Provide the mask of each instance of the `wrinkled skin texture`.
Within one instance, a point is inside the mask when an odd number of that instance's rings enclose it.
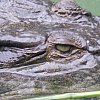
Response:
[[[62,0],[54,6],[50,1],[46,0],[1,0],[0,3],[0,61],[0,100],[9,100],[14,99],[19,100],[23,98],[29,98],[34,97],[40,95],[45,95],[61,93],[72,92],[76,92],[89,91],[100,90],[100,32],[100,28],[99,21],[100,23],[99,17],[92,16],[91,14],[80,8],[71,0]],[[71,11],[75,14],[70,14]],[[60,5],[60,10],[58,9]],[[75,9],[75,7],[80,9]],[[62,51],[66,49],[66,51]]]

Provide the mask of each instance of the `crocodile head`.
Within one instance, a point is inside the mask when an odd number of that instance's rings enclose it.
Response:
[[[82,26],[78,23],[70,23],[73,18],[73,13],[70,17],[69,23],[65,21],[64,24],[62,21],[63,17],[56,16],[56,14],[64,14],[63,12],[59,13],[61,10],[54,11],[52,7],[52,11],[47,7],[49,6],[44,6],[44,2],[47,2],[47,0],[32,0],[26,1],[28,0],[18,1],[19,2],[14,2],[8,1],[14,6],[6,6],[10,9],[12,9],[9,14],[7,10],[8,15],[10,14],[11,18],[17,18],[20,22],[13,22],[7,16],[5,19],[9,19],[10,23],[7,24],[0,27],[0,83],[0,99],[3,100],[8,99],[6,100],[24,98],[36,96],[40,94],[46,95],[49,94],[53,94],[69,92],[78,92],[87,91],[100,90],[100,34],[100,26],[95,26],[92,21],[86,20],[96,27],[93,27],[89,24],[85,23],[85,26]],[[60,3],[63,1],[69,2],[68,6],[74,9],[72,5],[74,5],[71,0],[62,0]],[[29,12],[34,3],[35,7],[39,8],[41,12],[36,9],[32,8],[31,12]],[[95,19],[91,16],[85,17],[86,18]],[[2,14],[2,18],[4,18],[5,14]],[[68,19],[68,15],[63,19]],[[81,15],[80,19],[85,15]],[[56,19],[56,23],[52,22]],[[3,4],[7,4],[4,1]],[[44,8],[41,11],[41,7]],[[99,23],[94,22],[97,24]],[[51,19],[54,18],[54,20]],[[1,9],[4,10],[6,9]],[[75,16],[76,18],[76,13]]]
[[[0,57],[1,55],[0,62],[0,66],[1,68],[5,68],[10,67],[8,68],[14,67],[18,67],[27,65],[36,64],[43,62],[56,62],[66,64],[70,63],[73,64],[73,61],[76,62],[76,60],[80,60],[79,61],[78,65],[75,66],[80,66],[80,68],[82,68],[81,66],[82,64],[88,67],[88,65],[93,67],[95,66],[95,62],[94,54],[99,52],[100,47],[99,46],[99,35],[97,29],[95,30],[88,27],[84,27],[78,26],[75,28],[77,28],[75,31],[74,27],[75,27],[74,25],[70,25],[68,26],[67,24],[63,26],[63,28],[59,25],[52,26],[43,24],[39,23],[40,25],[37,26],[37,22],[35,22],[26,25],[26,23],[18,23],[20,25],[15,24],[7,25],[5,29],[4,27],[3,33],[2,31],[0,35],[1,36],[0,43]],[[30,30],[27,28],[27,26],[31,26],[35,28]],[[85,55],[87,59],[83,59],[82,57]],[[92,55],[91,58],[88,59],[88,55]],[[25,28],[25,30],[19,31],[23,28]],[[19,29],[17,28],[16,27],[16,26],[20,28]],[[44,30],[40,32],[43,28]],[[81,57],[82,59],[82,62],[80,59]],[[90,61],[92,63],[87,63]],[[51,31],[52,29],[53,27],[53,31]],[[25,24],[25,26],[23,26],[24,24]],[[49,31],[48,29],[49,26]],[[94,61],[91,60],[93,60],[94,58]],[[97,30],[97,34],[96,32]],[[95,37],[94,35],[95,33]]]
[[[5,64],[5,59],[7,58],[8,62],[6,62],[7,66],[7,63],[9,68],[3,68],[5,65],[1,66],[0,73],[1,77],[0,78],[1,87],[3,87],[0,92],[2,98],[6,97],[13,98],[20,98],[28,96],[31,97],[32,94],[46,94],[70,92],[76,91],[91,90],[96,90],[100,89],[99,85],[99,75],[100,69],[99,71],[100,59],[100,45],[99,40],[100,34],[98,29],[93,29],[89,27],[84,27],[65,24],[62,29],[61,24],[57,25],[49,26],[42,23],[39,23],[38,27],[37,24],[31,23],[32,24],[27,26],[32,26],[28,32],[28,27],[25,26],[25,30],[22,32],[18,32],[22,34],[15,34],[14,35],[14,31],[16,32],[16,27],[13,32],[13,34],[9,34],[9,36],[14,38],[8,38],[8,40],[4,40],[4,36],[8,36],[6,35],[2,35],[0,42],[5,44],[1,44],[1,56],[5,58],[3,64]],[[4,30],[6,31],[2,33],[6,33],[10,31],[11,32],[13,26],[14,29],[14,25],[12,25],[8,28]],[[31,39],[35,41],[30,43],[29,41],[25,42],[23,42],[23,38],[27,40],[27,37],[31,42]],[[8,59],[8,55],[13,53],[13,57]],[[37,28],[41,30],[41,29],[45,29],[42,31],[37,30]],[[17,55],[19,51],[21,52],[20,55]],[[20,27],[17,31],[17,32],[20,31]],[[16,62],[15,58],[18,60],[16,64]],[[13,63],[9,63],[9,62],[13,61]],[[32,45],[32,43],[34,44],[36,45]],[[27,32],[27,34],[24,33]],[[40,26],[42,25],[43,27]],[[74,28],[76,27],[77,29]],[[16,54],[17,56],[14,55]]]

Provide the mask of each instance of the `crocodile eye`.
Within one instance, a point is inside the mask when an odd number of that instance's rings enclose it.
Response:
[[[56,49],[62,52],[68,52],[71,48],[71,46],[70,45],[62,44],[56,44],[55,47]]]

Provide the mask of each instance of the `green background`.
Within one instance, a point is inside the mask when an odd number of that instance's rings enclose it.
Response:
[[[100,0],[75,0],[77,3],[79,5],[88,11],[90,11],[93,15],[97,15],[100,16]]]

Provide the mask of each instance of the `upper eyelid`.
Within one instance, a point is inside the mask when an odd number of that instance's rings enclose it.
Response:
[[[79,48],[83,48],[86,47],[86,42],[81,36],[76,34],[72,32],[69,32],[65,31],[67,32],[61,31],[55,31],[49,35],[48,42],[50,42],[54,44],[58,43],[59,44],[66,44],[75,46]]]

